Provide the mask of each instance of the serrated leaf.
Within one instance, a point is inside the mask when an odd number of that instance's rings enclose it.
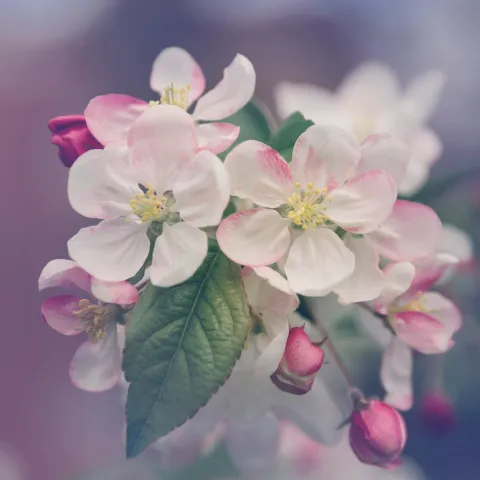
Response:
[[[126,377],[130,384],[127,402],[127,457],[136,456],[156,440],[182,424],[207,402],[229,375],[244,346],[250,320],[239,266],[230,261],[219,249],[218,244],[211,240],[207,258],[192,278],[181,284],[168,288],[148,287],[132,312],[132,317],[126,329],[126,347],[124,353],[124,369]]]
[[[270,139],[269,145],[280,153],[284,157],[287,162],[291,161],[293,149],[295,143],[300,135],[305,132],[308,128],[315,124],[311,120],[307,120],[300,112],[294,112],[285,120],[275,134]]]

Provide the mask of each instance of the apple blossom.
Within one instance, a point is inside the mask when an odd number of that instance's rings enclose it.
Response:
[[[376,62],[370,62],[361,65],[348,76],[334,93],[323,88],[312,85],[283,82],[278,85],[274,93],[280,117],[284,118],[296,111],[300,111],[307,118],[320,125],[335,125],[351,131],[361,142],[372,133],[389,133],[406,142],[413,153],[399,190],[403,195],[410,195],[419,190],[427,181],[431,167],[438,159],[442,152],[442,144],[437,135],[426,125],[438,102],[445,80],[443,75],[437,71],[429,71],[413,80],[404,93],[401,92],[396,75],[386,65]]]
[[[232,214],[221,222],[217,232],[217,239],[224,253],[237,263],[252,266],[269,265],[285,257],[284,269],[289,282],[295,292],[310,296],[327,294],[338,284],[353,272],[355,265],[355,255],[343,242],[338,233],[347,231],[356,234],[365,234],[375,229],[389,216],[396,198],[396,186],[391,176],[384,171],[371,169],[355,176],[354,172],[362,158],[362,150],[351,134],[334,127],[312,126],[300,135],[294,147],[292,161],[290,165],[273,149],[257,141],[247,141],[239,145],[230,152],[225,161],[225,167],[230,176],[233,195],[253,201],[261,207]]]
[[[150,110],[135,122],[128,135],[129,148],[108,146],[103,150],[91,150],[78,159],[69,172],[68,191],[70,203],[75,210],[86,217],[104,219],[98,225],[81,229],[68,243],[70,256],[94,277],[107,281],[120,281],[133,277],[145,263],[150,250],[149,236],[155,238],[151,259],[150,278],[153,284],[165,287],[180,283],[193,275],[206,256],[208,245],[207,235],[201,228],[218,224],[229,199],[228,177],[220,160],[209,151],[198,151],[198,140],[194,121],[186,112],[173,106],[164,105]]]
[[[81,289],[89,298],[80,298],[74,295],[61,295],[48,298],[43,302],[41,310],[45,321],[55,330],[64,335],[70,336],[86,332],[89,339],[78,348],[71,362],[69,373],[72,381],[79,389],[95,392],[105,391],[116,385],[121,375],[121,351],[117,337],[117,322],[121,320],[124,312],[121,307],[137,303],[139,296],[136,287],[128,282],[104,282],[93,277],[71,260],[56,259],[49,262],[43,270],[39,278],[39,290],[56,287]]]
[[[229,147],[238,137],[239,127],[228,123],[216,122],[235,113],[250,101],[254,93],[256,78],[253,66],[249,60],[238,53],[233,61],[224,71],[224,77],[214,88],[202,96],[206,82],[201,68],[189,53],[178,47],[169,47],[162,51],[154,62],[150,79],[150,87],[161,96],[160,100],[147,102],[127,95],[113,94],[98,96],[91,100],[84,112],[89,129],[98,140],[105,145],[125,143],[130,129],[134,122],[150,107],[158,105],[174,105],[184,110],[188,109],[197,100],[192,116],[196,121],[215,121],[211,123],[198,125],[199,146],[215,153],[220,153]]]

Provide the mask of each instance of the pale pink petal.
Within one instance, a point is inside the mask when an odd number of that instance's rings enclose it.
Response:
[[[341,184],[352,175],[361,157],[360,146],[352,134],[337,127],[315,125],[310,127],[298,137],[293,150],[291,168],[294,179],[304,186],[309,182],[313,183],[315,187],[321,188],[325,187],[330,188]]]
[[[199,65],[189,53],[183,49],[178,47],[170,47],[163,50],[157,57],[153,65],[150,80],[150,87],[159,94],[163,94],[165,88],[172,86],[179,89],[189,87],[188,106],[197,99],[203,92],[205,88],[205,79],[202,71]]]
[[[472,238],[467,233],[451,224],[444,224],[439,247],[438,245],[438,251],[442,253],[449,254],[457,258],[461,263],[468,262],[474,258],[474,246]]]
[[[355,177],[331,192],[328,198],[323,204],[327,208],[323,211],[336,224],[348,231],[356,233],[368,233],[375,229],[386,220],[391,213],[396,199],[397,193],[395,182],[385,171],[372,170]]]
[[[393,328],[397,334],[398,338],[414,349],[425,354],[434,354],[443,353],[449,350],[453,345],[451,338],[453,332],[449,329],[443,326],[441,322],[429,314],[416,311],[407,311],[394,314],[390,320]]]
[[[230,177],[232,195],[245,199],[249,199],[261,206],[274,208],[286,203],[294,188],[294,182],[288,164],[277,151],[258,141],[248,140],[235,147],[227,156],[225,160],[225,167]]]
[[[144,101],[127,95],[115,94],[108,94],[110,95],[97,96],[90,101],[84,113],[88,128],[95,138],[105,146],[110,144],[126,142],[129,129],[133,124],[148,108],[148,104]]]
[[[116,282],[107,282],[92,278],[91,287],[92,294],[99,300],[106,303],[113,303],[123,305],[135,304],[139,298],[139,294],[135,286],[126,281]]]
[[[251,99],[255,90],[256,76],[254,68],[251,62],[243,55],[237,54],[231,64],[224,69],[224,75],[222,80],[211,90],[199,99],[195,108],[193,115],[196,120],[209,120],[214,121],[223,119],[235,113],[248,103]]]
[[[138,171],[143,184],[151,184],[160,195],[171,188],[176,178],[187,166],[197,151],[197,136],[195,123],[189,114],[180,108],[170,105],[160,105],[148,109],[131,128],[128,137],[128,142],[134,167]]]
[[[219,122],[214,122],[197,125],[197,129],[199,148],[202,149],[208,150],[215,154],[221,153],[230,147],[235,141],[237,139],[240,132],[240,127],[232,124]]]
[[[398,186],[401,184],[407,170],[411,155],[408,146],[403,142],[389,135],[383,134],[377,134],[368,136],[362,145],[362,157],[356,173],[363,173],[369,170],[383,170],[390,174]]]
[[[400,186],[399,187],[399,193],[403,196],[409,197],[413,195],[419,191],[427,182],[429,178],[430,174],[430,168],[417,162],[410,161],[406,173]]]
[[[383,355],[380,376],[383,387],[386,392],[385,401],[397,409],[404,411],[408,410],[412,407],[413,401],[412,368],[413,370],[413,356],[410,347],[400,340],[394,337],[385,351]]]
[[[143,193],[138,186],[138,182],[129,164],[128,152],[127,148],[115,148],[111,147],[103,150],[91,150],[79,157],[69,170],[68,185],[68,197],[72,208],[82,215],[91,218],[103,219],[129,215],[133,212],[129,203],[137,194]]]
[[[218,225],[222,218],[223,213],[229,201],[230,195],[230,187],[228,175],[224,166],[218,157],[208,151],[200,151],[192,160],[185,169],[181,171],[172,188],[175,201],[174,207],[183,220],[197,227],[202,227]]]
[[[45,266],[40,275],[38,282],[38,287],[40,291],[47,288],[62,287],[66,289],[76,287],[88,292],[90,291],[90,276],[73,261],[64,259],[56,259],[51,261]]]
[[[333,290],[339,297],[339,303],[346,304],[369,301],[378,297],[381,293],[384,287],[384,280],[382,271],[379,267],[379,258],[378,254],[369,242],[368,238],[356,239],[349,235],[343,240],[346,246],[355,256],[355,268],[352,274],[335,286]]]
[[[273,210],[263,209],[252,209],[233,214],[222,221],[217,231],[217,239],[221,249],[230,259],[239,264],[253,266],[263,266],[273,264],[285,254],[290,244],[289,220],[281,217],[279,213]]]
[[[247,295],[248,301],[254,312],[260,316],[267,315],[285,316],[298,308],[299,304],[298,296],[294,293],[286,279],[272,268],[266,267],[244,267],[242,271],[242,276]]]
[[[435,292],[427,292],[422,297],[422,301],[427,310],[428,314],[438,320],[445,328],[455,332],[460,329],[462,322],[461,313],[455,304],[450,300],[439,293]]]
[[[77,350],[72,359],[69,372],[72,383],[78,388],[90,392],[101,392],[106,391],[114,387],[120,379],[122,371],[121,367],[122,357],[120,349],[117,341],[116,326],[114,322],[108,328],[106,336],[102,339],[95,343],[88,341],[82,344]]]
[[[80,298],[72,295],[61,295],[49,298],[44,301],[41,308],[42,315],[47,324],[52,328],[63,335],[71,336],[81,333],[84,322],[74,315],[74,312],[78,310]]]
[[[132,277],[139,271],[147,257],[151,245],[146,233],[149,224],[139,224],[131,222],[127,222],[122,218],[110,220],[105,220],[95,226],[83,228],[73,237],[69,240],[67,245],[70,257],[76,261],[79,265],[91,275],[101,280],[108,281],[121,281]]]
[[[183,282],[192,276],[197,270],[205,259],[208,249],[208,239],[206,233],[187,223],[183,222],[171,226],[163,225],[163,233],[156,239],[153,254],[152,265],[150,271],[151,282],[155,285],[161,287],[168,287]]]
[[[293,290],[301,294],[309,296],[320,296],[330,292],[333,287],[352,274],[355,266],[355,255],[345,245],[338,235],[326,228],[319,228],[308,230],[294,241],[285,264],[285,272]]]
[[[397,200],[389,217],[379,228],[368,235],[381,255],[391,260],[398,261],[415,261],[433,254],[436,250],[440,242],[442,231],[442,224],[436,213],[429,207],[419,203],[402,200]]]
[[[409,262],[401,262],[387,265],[384,269],[384,287],[381,295],[378,299],[375,305],[377,309],[381,310],[387,307],[396,299],[405,293],[409,288],[415,276],[415,266]],[[386,313],[383,310],[382,313]]]

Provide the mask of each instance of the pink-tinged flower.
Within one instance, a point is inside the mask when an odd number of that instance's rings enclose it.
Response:
[[[246,141],[232,150],[225,160],[225,167],[230,176],[233,196],[253,201],[259,208],[238,212],[225,219],[218,228],[217,239],[224,253],[237,263],[252,266],[270,265],[285,256],[284,270],[293,290],[304,295],[325,295],[354,271],[355,255],[343,242],[336,232],[342,230],[356,234],[364,234],[374,230],[389,216],[396,198],[397,189],[394,180],[386,171],[369,170],[355,176],[354,172],[362,158],[362,149],[352,135],[334,127],[312,126],[298,138],[293,151],[292,163],[288,165],[278,152],[257,141]]]
[[[199,146],[215,153],[219,153],[227,149],[238,137],[239,127],[234,125],[217,121],[232,115],[249,102],[254,93],[256,78],[253,66],[247,58],[239,53],[224,71],[223,79],[211,90],[202,96],[206,82],[201,68],[189,53],[179,47],[171,47],[162,51],[154,62],[150,79],[150,87],[161,96],[160,100],[148,102],[125,95],[114,94],[99,96],[91,100],[85,111],[86,122],[94,136],[105,145],[125,143],[132,124],[149,108],[160,104],[174,105],[184,110],[189,109],[193,102],[197,101],[191,116],[197,121],[214,121],[214,123],[198,125]]]
[[[41,309],[43,317],[50,327],[64,335],[71,336],[85,332],[90,339],[78,347],[70,365],[70,377],[75,386],[83,390],[98,392],[107,390],[116,385],[121,375],[121,352],[117,336],[117,322],[122,316],[121,305],[130,305],[136,303],[139,297],[137,289],[128,282],[104,282],[92,277],[71,260],[56,259],[48,263],[43,270],[39,278],[39,290],[55,287],[74,288],[84,291],[88,298],[81,298],[74,295],[60,295],[49,298],[44,301]]]
[[[399,412],[386,403],[376,400],[367,400],[361,399],[351,416],[351,423],[349,433],[350,446],[359,460],[365,464],[374,465],[385,468],[396,468],[400,463],[400,457],[403,451],[407,438],[407,432],[405,423]]]
[[[302,395],[308,392],[312,387],[316,374],[320,369],[323,364],[324,358],[324,351],[317,345],[313,344],[308,336],[302,327],[295,327],[290,330],[286,344],[285,351],[276,371],[271,377],[274,384],[283,391],[297,395]]]
[[[320,87],[304,84],[280,83],[275,90],[275,98],[280,116],[284,118],[297,110],[319,125],[335,125],[350,131],[361,141],[373,133],[388,133],[406,142],[413,154],[399,188],[401,194],[410,195],[419,190],[428,180],[430,169],[442,154],[442,144],[437,135],[426,125],[438,102],[445,80],[443,75],[436,71],[429,71],[413,80],[404,92],[401,91],[396,74],[388,66],[375,62],[370,62],[359,66],[343,81],[335,93]]]
[[[71,167],[80,155],[90,150],[103,148],[102,144],[100,144],[88,129],[84,115],[68,115],[53,118],[49,121],[48,126],[52,133],[52,143],[58,147],[58,157],[66,167]]]
[[[451,401],[443,394],[439,392],[432,392],[427,394],[422,398],[420,406],[420,419],[427,430],[436,435],[449,433],[454,429],[456,422],[456,413]]]
[[[90,274],[104,281],[120,281],[133,277],[145,263],[150,249],[149,233],[155,237],[149,277],[154,285],[165,287],[179,283],[191,277],[204,260],[208,247],[207,235],[201,228],[218,224],[229,199],[229,181],[221,161],[209,151],[198,151],[197,133],[193,119],[183,110],[173,106],[151,109],[135,122],[128,135],[129,149],[110,146],[102,150],[93,150],[83,155],[71,168],[68,183],[68,194],[71,205],[79,213],[90,218],[104,219],[98,225],[81,229],[68,243],[69,255]]]

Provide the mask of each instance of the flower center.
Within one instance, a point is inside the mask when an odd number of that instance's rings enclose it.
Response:
[[[296,182],[296,191],[288,198],[287,203],[289,209],[288,216],[292,221],[294,225],[305,230],[310,227],[317,227],[325,223],[329,219],[325,212],[327,206],[322,204],[325,199],[329,201],[330,197],[326,197],[327,189],[325,188],[321,189],[315,188],[311,182],[307,183],[306,189],[301,189],[300,182]]]
[[[136,215],[143,222],[162,221],[166,219],[171,211],[169,209],[173,202],[165,195],[159,197],[153,187],[149,185],[147,185],[144,192],[136,195],[130,202],[130,206],[134,215]]]
[[[108,324],[112,318],[114,311],[117,307],[114,305],[100,305],[91,303],[88,299],[83,299],[78,302],[78,310],[73,311],[73,314],[84,322],[82,330],[86,332],[91,342],[97,342],[105,337]]]
[[[410,312],[416,312],[429,313],[429,308],[425,305],[424,292],[418,292],[414,298],[409,302],[400,306],[396,307],[392,307],[389,309],[389,313]]]
[[[191,88],[189,84],[184,87],[175,87],[173,83],[165,87],[160,101],[152,102],[149,103],[150,106],[153,106],[161,104],[171,105],[175,105],[187,111],[189,100],[189,95]]]

